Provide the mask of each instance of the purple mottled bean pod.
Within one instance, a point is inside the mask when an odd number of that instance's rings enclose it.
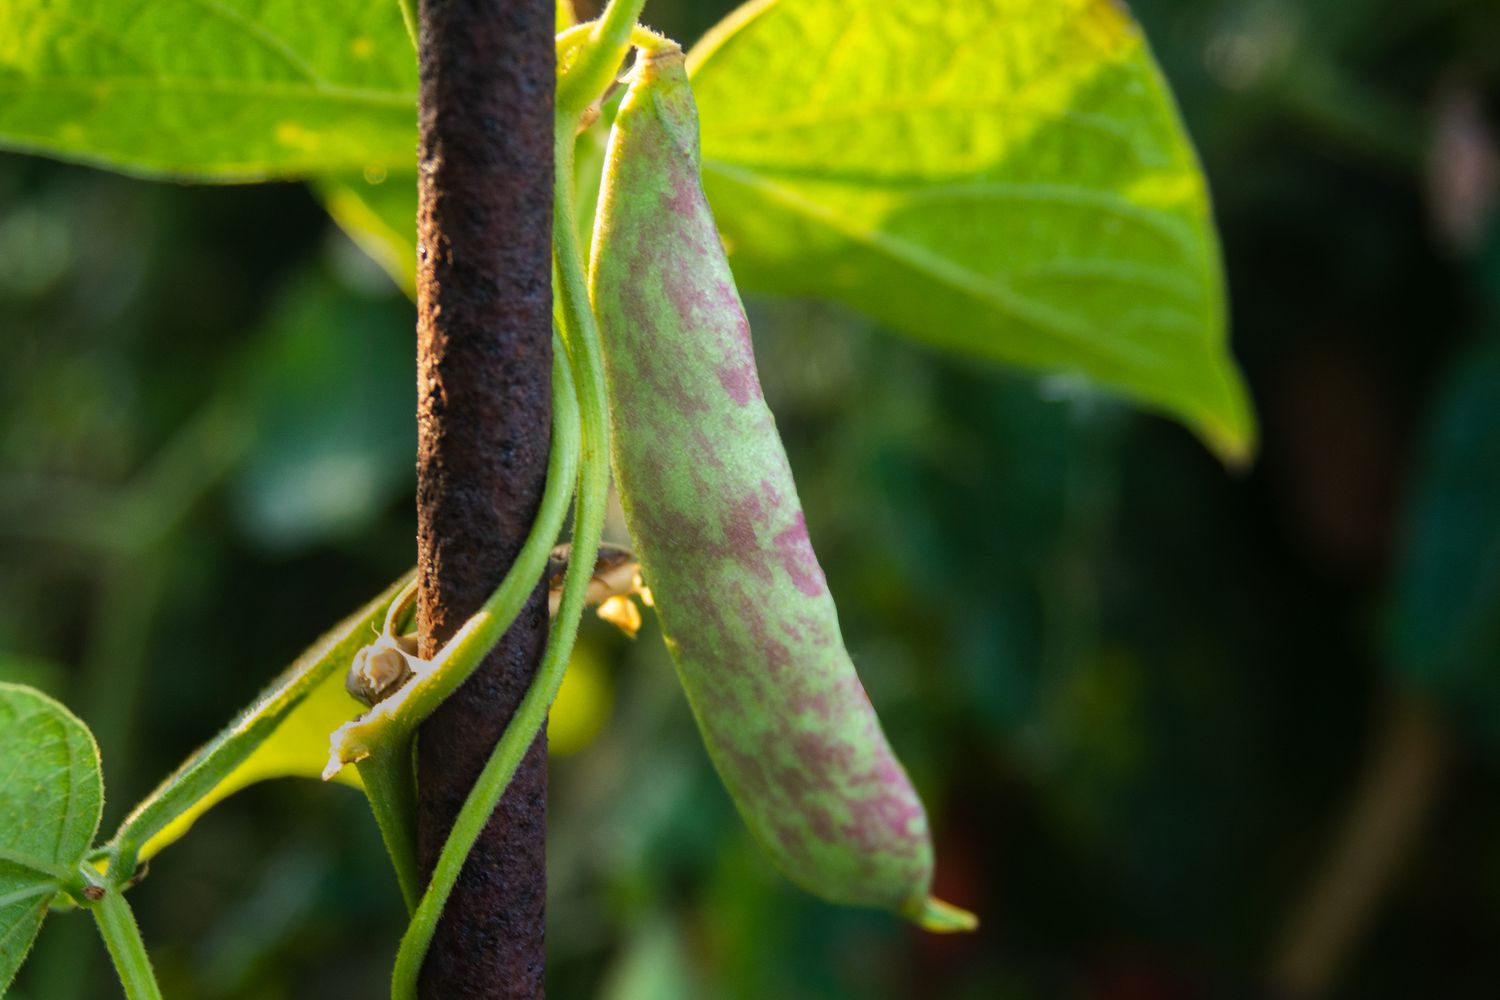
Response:
[[[603,341],[613,432],[613,461],[626,518],[676,667],[711,757],[746,822],[783,872],[799,885],[832,901],[892,909],[940,931],[972,925],[970,916],[929,898],[933,855],[925,811],[902,766],[892,752],[842,641],[836,610],[812,548],[787,458],[760,387],[746,318],[700,180],[696,112],[680,50],[672,46],[641,55],[613,129],[593,247],[592,293]]]

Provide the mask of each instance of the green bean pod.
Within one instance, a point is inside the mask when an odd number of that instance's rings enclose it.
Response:
[[[712,760],[751,830],[789,879],[830,901],[892,909],[934,930],[969,929],[973,916],[930,898],[933,852],[924,807],[884,735],[843,643],[834,603],[811,545],[786,454],[762,394],[745,315],[701,184],[696,112],[680,49],[670,44],[641,54],[613,128],[592,253],[591,294],[601,330],[613,427],[613,461],[626,519],[674,661]]]

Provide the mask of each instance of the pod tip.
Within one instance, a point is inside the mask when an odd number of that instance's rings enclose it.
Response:
[[[971,932],[977,929],[979,922],[977,916],[971,912],[933,897],[929,897],[913,909],[910,917],[925,930],[935,933],[952,933]]]

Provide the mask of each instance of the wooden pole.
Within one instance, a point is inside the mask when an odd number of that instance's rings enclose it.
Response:
[[[418,309],[418,412],[419,618],[424,656],[433,651],[471,615],[500,581],[526,537],[542,495],[549,442],[551,341],[551,245],[555,0],[422,0],[419,8],[420,126]],[[545,895],[546,731],[531,748],[463,870],[435,934],[420,980],[423,998],[527,998],[543,996]],[[510,631],[473,677],[423,725],[419,737],[418,854],[429,874],[458,810],[534,674],[544,648],[548,618],[540,586]]]

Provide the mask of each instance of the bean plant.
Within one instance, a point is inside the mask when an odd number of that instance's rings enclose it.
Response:
[[[219,800],[254,781],[291,774],[358,783],[368,800],[412,919],[395,955],[392,995],[411,998],[434,926],[469,850],[543,722],[562,680],[586,604],[630,629],[653,607],[712,760],[749,828],[787,877],[830,902],[887,908],[934,932],[970,930],[977,917],[932,897],[933,844],[920,796],[886,739],[850,659],[758,373],[739,289],[831,299],[938,350],[1082,381],[1182,421],[1229,464],[1254,452],[1253,416],[1226,346],[1219,259],[1203,177],[1145,42],[1126,10],[1111,0],[915,0],[901,4],[754,0],[688,51],[639,23],[644,0],[611,0],[597,20],[577,23],[567,4],[558,9],[554,258],[557,312],[550,460],[544,497],[526,543],[487,603],[429,660],[418,656],[412,634],[413,577],[398,579],[320,639],[102,839],[102,782],[97,749],[85,723],[36,689],[0,684],[0,988],[10,983],[48,912],[83,908],[94,918],[129,998],[160,995],[127,899],[153,860]],[[410,7],[396,3],[272,4],[225,0],[223,17],[188,25],[196,7],[184,0],[30,0],[3,13],[27,29],[0,41],[0,73],[16,96],[0,108],[0,145],[148,176],[219,183],[306,178],[340,223],[411,289],[415,68]],[[540,671],[459,815],[431,877],[419,873],[414,846],[416,728],[481,663],[544,577],[554,587],[552,627]],[[633,540],[630,552],[600,547],[612,474]],[[576,153],[608,130],[604,160]],[[571,540],[555,548],[571,513]]]

